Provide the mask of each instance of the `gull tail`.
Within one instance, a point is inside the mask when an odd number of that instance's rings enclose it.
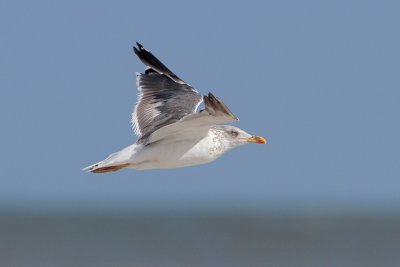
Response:
[[[107,166],[103,166],[103,162],[99,162],[84,168],[83,171],[95,173],[96,173],[115,172],[130,165],[129,163],[126,163],[118,165]]]
[[[118,152],[111,154],[104,160],[86,167],[82,169],[82,171],[96,173],[114,172],[132,165],[130,161],[130,160],[132,156],[136,151],[137,147],[134,143],[134,145],[129,146]]]

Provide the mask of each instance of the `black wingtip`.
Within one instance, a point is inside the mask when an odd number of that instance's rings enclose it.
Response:
[[[143,50],[144,50],[144,49],[143,45],[138,42],[136,42],[137,47],[135,46],[133,46],[133,49],[136,55],[137,53],[137,56],[139,52]]]
[[[221,103],[219,99],[210,92],[209,91],[208,96],[212,102],[213,101],[214,101],[220,104]]]
[[[182,84],[186,83],[182,80],[170,70],[159,60],[148,50],[142,46],[143,45],[138,42],[136,42],[137,47],[134,46],[133,49],[135,53],[144,64],[148,67],[159,73],[167,76],[175,82],[178,83]]]
[[[218,109],[219,110],[232,117],[237,121],[239,121],[239,120],[229,109],[220,99],[215,96],[210,92],[209,91],[208,96],[204,96],[204,100],[206,107],[212,105],[214,110]]]

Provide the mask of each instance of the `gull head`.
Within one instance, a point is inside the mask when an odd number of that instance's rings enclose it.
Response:
[[[229,125],[221,125],[223,126],[218,126],[217,128],[220,133],[223,140],[223,141],[227,147],[232,148],[242,145],[247,144],[253,143],[262,144],[266,144],[267,142],[265,138],[264,137],[252,135],[239,128]]]

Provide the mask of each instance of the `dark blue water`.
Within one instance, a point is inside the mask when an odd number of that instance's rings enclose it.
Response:
[[[3,212],[0,216],[0,266],[20,267],[43,266],[94,266],[99,267],[119,266],[161,267],[176,266],[219,266],[223,267],[246,266],[282,266],[286,267],[349,266],[400,266],[400,218],[395,216],[350,215],[319,215],[267,216],[207,213],[195,214],[117,214],[111,215],[15,214]]]

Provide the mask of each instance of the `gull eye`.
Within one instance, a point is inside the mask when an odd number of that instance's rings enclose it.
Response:
[[[237,137],[238,136],[238,132],[235,131],[231,131],[232,138],[233,137]]]

